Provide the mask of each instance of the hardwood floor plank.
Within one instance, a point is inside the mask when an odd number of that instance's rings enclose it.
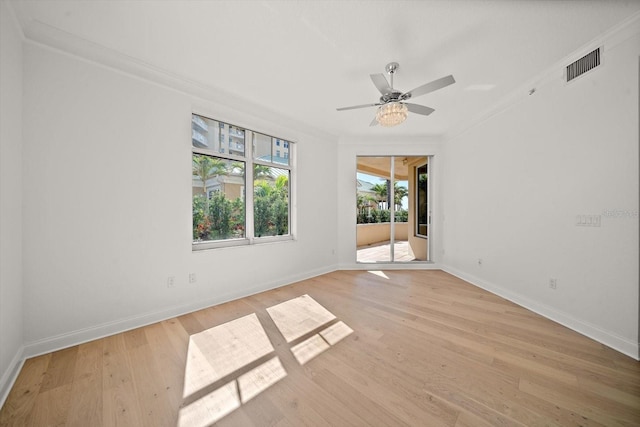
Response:
[[[408,424],[392,414],[384,407],[377,404],[377,402],[367,397],[358,387],[354,387],[338,375],[339,372],[324,368],[314,374],[313,380],[325,390],[330,393],[337,399],[349,406],[360,418],[365,425],[373,425],[408,426]]]
[[[71,391],[72,398],[67,421],[67,426],[78,426],[89,425],[97,427],[102,427],[103,402],[102,398],[103,382],[102,371],[104,344],[104,340],[97,340],[77,346],[78,350]]]
[[[32,410],[26,420],[25,427],[56,426],[63,426],[67,425],[67,417],[71,399],[71,382],[56,387],[48,389],[38,394]]]
[[[192,335],[201,332],[206,329],[203,325],[199,322],[195,313],[192,313],[180,316],[177,318],[188,335]]]
[[[147,342],[144,328],[138,328],[123,333],[124,341],[125,339],[125,344],[128,349],[133,349],[147,344]]]
[[[123,334],[118,334],[104,339],[103,366],[103,426],[141,426],[143,417],[133,381],[133,368],[130,363]]]
[[[43,379],[42,385],[40,389],[40,393],[71,383],[75,368],[78,346],[74,346],[69,348],[53,352]]]
[[[461,411],[459,416],[456,421],[454,427],[495,427],[493,425],[483,419],[476,416],[466,411]],[[553,424],[548,427],[555,427]]]
[[[187,343],[183,339],[178,340],[178,345],[173,344],[170,336],[171,332],[167,330],[168,322],[163,322],[147,326],[144,330],[147,336],[147,340],[157,371],[156,375],[160,376],[171,408],[179,408],[183,401],[183,393],[185,369],[185,363],[187,352]]]
[[[170,396],[171,392],[162,375],[158,374],[162,371],[156,363],[152,348],[148,345],[140,345],[128,351],[129,359],[132,367],[136,367],[132,371],[132,378],[134,382],[136,395],[136,399],[139,403],[142,420],[141,426],[156,427],[172,427],[176,425],[178,414],[177,408],[171,405],[172,400]]]
[[[22,426],[26,425],[26,420],[33,409],[37,398],[40,392],[41,385],[51,358],[52,353],[36,357],[26,360],[18,377],[5,403],[0,410],[0,426]]]
[[[293,388],[287,385],[289,381],[281,381],[268,390],[268,395],[279,408],[285,418],[279,421],[276,425],[309,426],[330,426],[329,422],[319,413],[314,403],[301,398]],[[229,426],[234,426],[239,424],[225,424]],[[264,398],[261,394],[257,399]],[[259,426],[265,424],[255,424]]]
[[[364,396],[382,407],[407,425],[419,425],[421,419],[428,425],[439,425],[446,426],[453,425],[454,421],[457,416],[457,410],[444,401],[431,399],[429,394],[410,386],[405,377],[399,378],[389,374],[388,366],[382,364],[383,359],[375,357],[363,359],[358,357],[344,346],[343,352],[333,351],[329,353],[317,362],[338,373],[340,377],[347,381],[360,391]]]
[[[269,395],[262,395],[251,400],[242,406],[242,409],[249,419],[254,420],[260,420],[261,425],[271,426],[281,424],[285,421],[285,416],[279,406],[273,402]]]
[[[629,407],[622,403],[606,397],[598,395],[577,386],[573,387],[558,384],[552,381],[547,381],[541,378],[532,379],[524,379],[520,381],[519,389],[522,391],[582,415],[586,419],[595,421],[604,425],[618,425],[623,426],[640,425],[640,414],[638,414],[638,407]]]
[[[27,360],[0,412],[0,426],[48,425],[105,427],[118,426],[178,426],[193,421],[199,425],[236,426],[359,426],[368,425],[474,427],[501,426],[640,426],[640,363],[607,347],[499,297],[441,271],[392,271],[337,271],[95,341]],[[225,375],[221,384],[201,381],[203,389],[187,397],[184,392],[190,336],[252,314],[258,317],[253,329],[262,328],[273,348],[264,360],[247,360]],[[318,327],[299,340],[312,337],[326,349],[301,365],[291,351],[298,341],[287,342],[266,309],[306,294],[336,317],[331,324],[343,323],[352,332],[338,341],[323,338]],[[268,383],[269,371],[253,370],[269,359],[282,368],[272,384]],[[237,343],[225,343],[232,347],[243,340],[236,334]],[[242,402],[243,389],[251,399]]]

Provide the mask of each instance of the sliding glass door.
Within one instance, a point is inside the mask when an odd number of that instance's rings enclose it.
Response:
[[[356,191],[357,205],[356,219],[357,227],[357,262],[363,263],[428,261],[428,226],[429,216],[427,168],[428,160],[427,156],[358,156],[357,161]]]

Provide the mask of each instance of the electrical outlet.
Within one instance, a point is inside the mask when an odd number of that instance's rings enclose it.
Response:
[[[196,273],[190,273],[189,276],[189,283],[191,284],[196,283],[197,280]]]
[[[175,286],[175,276],[170,275],[167,279],[167,288],[174,288]]]
[[[482,266],[483,262],[482,258],[479,258],[477,261],[478,265],[481,266]]]
[[[558,288],[557,287],[557,282],[555,278],[551,278],[550,280],[549,278],[549,288],[554,289]]]

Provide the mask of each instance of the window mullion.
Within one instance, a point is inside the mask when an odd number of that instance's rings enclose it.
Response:
[[[228,160],[237,161],[243,161],[246,159],[242,156],[240,156],[231,154],[219,153],[215,151],[211,150],[204,149],[198,148],[193,148],[192,151],[195,154],[199,154]]]
[[[245,155],[246,159],[245,174],[245,236],[252,243],[255,237],[254,224],[254,211],[253,207],[254,203],[254,175],[253,152],[253,132],[245,129]]]
[[[296,171],[293,166],[296,161],[296,151],[291,149],[291,143],[288,143],[289,153],[290,153],[289,158],[289,197],[288,201],[289,217],[289,234],[294,238],[294,230],[296,230],[295,226],[297,219],[295,215],[298,209],[294,209],[294,202],[297,202],[296,193],[297,189],[296,184],[296,177],[295,175]]]

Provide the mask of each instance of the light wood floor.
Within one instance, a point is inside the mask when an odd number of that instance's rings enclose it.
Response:
[[[272,355],[280,361],[287,375],[216,422],[221,426],[466,426],[640,426],[640,363],[546,319],[440,271],[384,271],[378,275],[364,271],[340,271],[148,326],[27,360],[0,414],[0,426],[177,426],[181,415],[222,382],[235,380],[228,375],[198,396],[183,397],[190,336],[255,312],[260,323],[248,319],[236,326],[261,324],[273,347]],[[290,350],[294,343],[286,341],[265,309],[306,294],[355,331],[301,366]],[[214,329],[211,336],[221,336],[222,331]]]

